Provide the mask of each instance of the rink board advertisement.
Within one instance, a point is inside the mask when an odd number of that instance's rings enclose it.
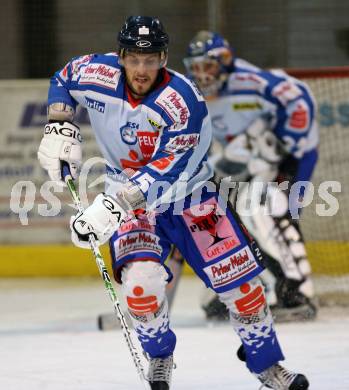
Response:
[[[62,262],[59,274],[70,274],[69,259],[88,259],[88,252],[72,248],[70,241],[69,218],[74,212],[70,195],[66,189],[50,187],[49,178],[37,161],[37,151],[46,121],[46,102],[48,81],[40,80],[0,81],[0,112],[1,116],[0,141],[0,255],[0,275],[9,275],[13,266],[16,271],[13,275],[30,274],[54,274],[54,263]],[[349,156],[347,152],[349,143],[349,98],[345,95],[339,98],[323,98],[313,87],[319,104],[319,119],[321,130],[320,160],[314,179],[315,184],[335,172],[342,185],[342,193],[338,195],[340,206],[338,214],[333,217],[318,218],[314,212],[316,200],[305,209],[303,225],[305,235],[309,242],[308,246],[316,261],[313,265],[313,270],[321,272],[328,259],[328,253],[341,248],[343,255],[336,256],[332,263],[334,269],[341,269],[334,266],[337,260],[342,264],[348,250],[346,242],[349,232],[342,229],[348,227],[348,200],[344,199],[348,184],[346,175]],[[100,155],[91,130],[86,110],[78,108],[74,121],[80,126],[83,139],[83,159]],[[88,177],[89,185],[104,174],[104,166],[98,165],[91,168],[91,173]],[[82,261],[81,269],[72,272],[86,274],[95,273],[93,261]],[[103,185],[87,186],[90,200],[103,189]],[[333,88],[343,88],[343,80],[333,79]],[[32,270],[24,269],[31,260],[35,265]],[[49,262],[49,268],[37,266]],[[333,240],[342,241],[333,245]],[[348,84],[345,90],[349,92],[349,80]],[[25,196],[27,205],[23,207]]]
[[[70,240],[69,217],[75,213],[68,190],[50,185],[48,174],[40,166],[37,159],[37,151],[47,119],[46,114],[46,104],[48,81],[4,81],[0,82],[0,111],[2,120],[0,134],[0,276],[42,275],[97,275],[96,267],[89,253],[73,247]],[[84,156],[99,156],[90,126],[86,110],[77,109],[76,120],[82,131]],[[91,169],[91,182],[104,173],[104,166],[99,165]],[[103,187],[92,187],[89,192],[92,199]],[[107,263],[108,256],[108,251],[104,251]]]
[[[40,166],[37,159],[37,149],[43,134],[43,128],[47,121],[46,114],[46,100],[48,83],[39,81],[0,82],[0,108],[2,120],[0,135],[0,192],[1,208],[0,212],[1,244],[15,244],[70,243],[69,230],[67,226],[70,215],[74,213],[70,195],[67,189],[61,188],[50,183],[48,175]],[[83,135],[84,153],[90,156],[99,156],[89,124],[86,110],[77,110],[76,121],[80,127]],[[97,170],[104,173],[104,167],[98,166]],[[94,179],[96,175],[92,174],[90,179]],[[91,194],[96,191],[92,187]]]

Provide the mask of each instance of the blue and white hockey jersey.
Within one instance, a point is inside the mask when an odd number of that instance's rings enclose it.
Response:
[[[103,55],[95,54],[75,58],[52,77],[49,91],[48,104],[63,102],[75,108],[78,103],[87,109],[97,142],[111,172],[118,174],[126,168],[132,168],[135,172],[131,178],[140,188],[146,197],[151,184],[160,180],[168,183],[167,190],[162,192],[162,203],[179,199],[189,194],[196,183],[209,179],[212,175],[212,170],[206,160],[211,140],[211,123],[204,99],[187,78],[173,71],[162,69],[164,79],[152,92],[139,101],[132,98],[125,83],[125,75],[118,61],[118,55],[113,53]],[[176,194],[172,189],[176,187]]]
[[[249,126],[258,118],[262,116],[267,119],[271,130],[284,145],[285,150],[298,160],[297,172],[293,181],[309,181],[317,160],[317,147],[319,140],[317,124],[315,118],[315,100],[306,84],[289,76],[285,72],[277,70],[271,71],[264,71],[241,59],[234,59],[234,70],[221,90],[217,99],[208,102],[209,111],[212,118],[214,138],[224,145],[233,137],[246,131]]]

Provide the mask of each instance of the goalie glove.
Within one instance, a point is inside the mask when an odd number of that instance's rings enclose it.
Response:
[[[71,175],[73,179],[77,178],[79,169],[81,165],[82,156],[81,145],[82,140],[79,127],[69,122],[54,122],[46,125],[44,131],[44,135],[41,141],[38,151],[38,158],[41,165],[48,173],[51,180],[58,182],[63,183],[61,172],[61,161],[68,162]]]
[[[281,143],[273,132],[269,129],[268,122],[262,118],[257,118],[246,131],[248,138],[248,142],[250,146],[251,155],[247,165],[250,175],[255,178],[258,177],[259,180],[266,181],[274,180],[276,178],[278,171],[278,166],[284,155],[284,151],[281,145]]]
[[[239,134],[225,147],[223,153],[223,157],[216,163],[215,168],[215,173],[219,178],[223,178],[229,176],[233,180],[238,182],[246,180],[248,176],[247,165],[251,157],[251,150],[249,149],[248,140],[246,134]]]
[[[89,240],[89,235],[93,235],[96,240],[98,245],[104,244],[120,226],[125,221],[127,214],[127,205],[125,204],[121,205],[120,203],[124,203],[121,198],[121,202],[108,195],[102,193],[97,196],[93,202],[84,212],[72,217],[70,221],[71,233],[72,242],[77,246],[86,249],[90,249]]]

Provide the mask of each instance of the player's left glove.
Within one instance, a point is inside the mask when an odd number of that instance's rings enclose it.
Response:
[[[73,179],[77,179],[82,158],[81,144],[82,140],[79,127],[72,123],[66,121],[64,122],[52,122],[45,125],[44,134],[38,150],[38,158],[41,165],[48,173],[51,180],[60,183],[64,183],[61,173],[62,163],[64,161],[69,164],[70,173]]]
[[[102,193],[97,196],[93,202],[84,212],[72,217],[70,221],[71,233],[72,242],[77,246],[86,249],[90,248],[88,240],[91,233],[94,236],[99,246],[106,242],[125,220],[127,215],[127,205],[123,205],[111,196]]]

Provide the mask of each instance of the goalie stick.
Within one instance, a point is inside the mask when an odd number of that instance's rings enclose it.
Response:
[[[106,267],[98,246],[95,239],[92,235],[89,235],[89,243],[94,256],[95,260],[109,296],[113,304],[115,313],[121,324],[121,329],[126,341],[126,343],[130,352],[134,363],[143,385],[146,390],[151,390],[150,384],[147,380],[142,362],[140,358],[137,350],[132,340],[130,329],[127,323],[119,302],[116,292],[111,282],[111,279]],[[62,176],[72,196],[75,206],[80,213],[84,211],[77,191],[67,163],[63,162],[62,165]]]

